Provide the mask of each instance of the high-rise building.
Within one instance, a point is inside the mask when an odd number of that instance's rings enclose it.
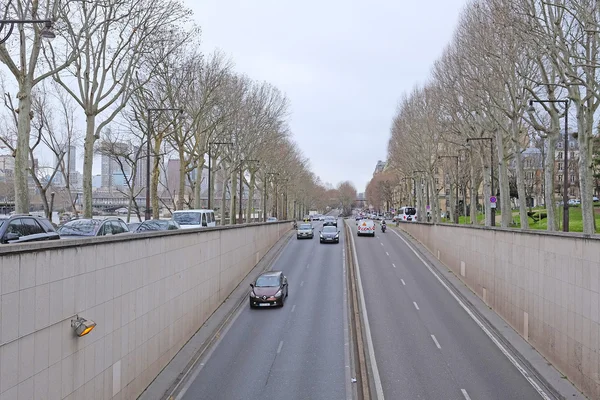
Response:
[[[102,186],[104,188],[112,189],[116,187],[123,187],[125,179],[129,179],[131,175],[131,167],[124,156],[119,156],[118,154],[129,154],[129,143],[118,142],[111,145],[113,147],[115,155],[111,154],[102,154],[101,159],[101,164]],[[117,176],[118,185],[116,185],[115,176]]]

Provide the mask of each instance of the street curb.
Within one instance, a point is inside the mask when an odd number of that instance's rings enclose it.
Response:
[[[246,303],[249,283],[261,273],[270,269],[288,244],[293,235],[293,231],[289,231],[278,240],[258,263],[244,278],[224,301],[205,322],[200,328],[169,362],[138,398],[140,400],[171,400],[175,399],[203,356],[220,337],[221,333],[227,328],[240,308]]]
[[[563,379],[563,375],[530,344],[521,336],[495,311],[486,305],[480,297],[475,293],[451,270],[435,257],[422,243],[409,233],[399,228],[392,228],[404,237],[431,267],[435,269],[439,276],[454,293],[469,309],[507,350],[537,382],[544,390],[546,394],[558,400],[571,399],[587,399],[570,381]]]

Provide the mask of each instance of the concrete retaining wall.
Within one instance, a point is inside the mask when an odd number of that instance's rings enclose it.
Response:
[[[266,253],[291,227],[290,223],[268,223],[253,225],[160,233],[23,245],[3,245],[0,250],[0,400],[61,399],[135,399]],[[74,336],[69,320],[76,314],[96,322],[98,326],[88,335],[81,338]]]
[[[399,226],[422,243],[481,298],[590,398],[600,399],[599,333],[600,240],[577,234],[565,234],[456,226],[413,223]]]

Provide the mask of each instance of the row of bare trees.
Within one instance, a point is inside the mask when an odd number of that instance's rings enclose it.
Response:
[[[568,112],[576,125],[566,133],[579,149],[579,158],[570,162],[569,171],[560,171],[565,180],[572,174],[578,173],[584,233],[594,233],[593,189],[594,170],[592,144],[598,128],[597,111],[600,100],[599,54],[600,50],[600,6],[596,0],[474,0],[463,11],[453,38],[439,59],[434,63],[430,82],[403,96],[393,121],[388,147],[388,170],[405,183],[408,190],[416,183],[416,206],[431,205],[433,220],[439,219],[438,196],[450,182],[448,210],[453,214],[457,210],[456,185],[460,187],[463,195],[470,193],[469,203],[474,205],[479,188],[483,183],[483,197],[488,200],[492,194],[492,179],[501,210],[510,210],[510,175],[515,175],[521,227],[528,228],[527,205],[527,183],[523,163],[523,151],[540,143],[544,157],[543,167],[544,199],[548,215],[548,230],[553,231],[557,229],[555,176],[559,150],[566,152],[571,149],[561,149],[564,119]],[[501,225],[505,227],[512,223],[512,212],[502,212]],[[490,201],[484,201],[487,226],[491,224]],[[476,207],[470,207],[471,222],[476,223]],[[458,171],[452,158],[459,157]],[[422,187],[428,187],[429,199]],[[495,174],[491,175],[492,159]]]
[[[16,212],[24,213],[30,210],[28,179],[33,178],[46,210],[50,212],[47,194],[57,174],[66,182],[70,205],[75,209],[76,200],[70,184],[69,150],[72,146],[83,145],[83,215],[92,216],[92,176],[94,157],[100,154],[115,161],[124,177],[123,193],[129,197],[129,209],[139,215],[141,206],[137,200],[146,187],[135,177],[146,171],[145,162],[150,156],[150,188],[153,217],[157,219],[160,207],[177,209],[202,207],[202,175],[210,159],[211,204],[215,204],[215,181],[221,184],[221,215],[225,216],[226,198],[232,222],[245,217],[236,213],[240,201],[237,189],[241,178],[249,199],[254,199],[257,190],[275,207],[272,212],[288,216],[288,210],[278,209],[280,204],[296,204],[296,211],[321,203],[322,186],[309,169],[308,162],[291,139],[288,123],[289,103],[284,94],[269,83],[255,81],[234,71],[231,63],[222,53],[205,54],[200,49],[200,30],[190,21],[191,13],[180,0],[108,0],[100,2],[81,2],[46,0],[11,0],[3,10],[4,19],[52,19],[56,37],[51,43],[42,40],[42,24],[16,24],[13,36],[0,45],[0,60],[11,74],[3,80],[6,122],[0,129],[0,139],[15,158],[14,189]],[[161,175],[166,173],[165,161],[169,158],[179,159],[179,187],[170,194],[172,205],[162,201]],[[56,161],[42,178],[34,156],[42,146],[51,150]],[[245,219],[253,216],[252,201],[246,201]],[[150,155],[146,150],[150,140]]]

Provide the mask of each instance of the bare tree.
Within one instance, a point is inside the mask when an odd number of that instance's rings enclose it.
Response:
[[[42,26],[38,23],[31,24],[16,24],[18,39],[0,43],[0,62],[4,63],[16,81],[18,88],[17,96],[18,104],[14,109],[17,114],[17,133],[14,147],[15,167],[14,181],[15,187],[15,210],[20,213],[29,213],[29,196],[27,178],[30,171],[29,154],[29,145],[31,126],[31,121],[33,117],[32,102],[32,91],[34,87],[46,78],[60,71],[70,64],[78,53],[79,48],[73,47],[67,48],[59,57],[55,57],[55,63],[49,68],[41,68],[38,61],[43,50],[42,38]],[[68,6],[63,2],[48,0],[21,0],[17,1],[8,1],[3,11],[3,19],[48,19],[55,20],[59,17],[63,20],[70,17]],[[12,32],[14,25],[8,27],[8,35]]]
[[[166,57],[195,33],[182,32],[176,25],[185,22],[189,12],[178,0],[157,1],[149,0],[108,0],[103,2],[80,2],[71,4],[77,8],[76,17],[65,21],[70,46],[81,50],[71,67],[53,75],[55,80],[71,95],[86,115],[86,131],[84,143],[84,162],[83,179],[84,215],[91,218],[92,206],[92,169],[95,141],[100,138],[100,133],[127,105],[130,98],[137,88],[145,84],[152,78],[156,65],[156,58]],[[77,86],[73,89],[73,79]],[[101,116],[101,122],[96,121]]]

